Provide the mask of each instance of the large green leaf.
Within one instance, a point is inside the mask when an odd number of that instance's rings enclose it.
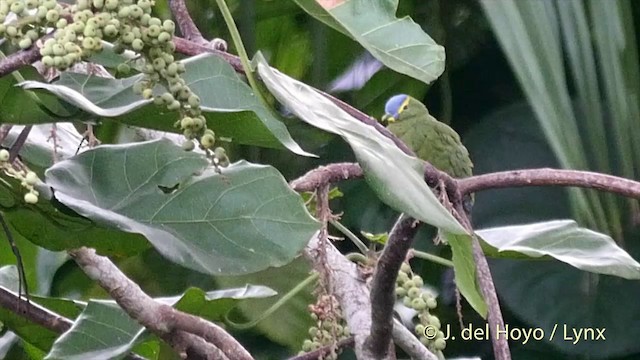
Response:
[[[283,123],[269,110],[265,108],[249,87],[239,77],[230,65],[219,57],[211,54],[203,54],[183,61],[186,68],[183,78],[190,87],[201,99],[201,107],[209,125],[219,136],[228,137],[241,144],[280,148],[284,146],[296,154],[314,156],[301,149],[291,137]],[[112,79],[84,74],[65,72],[58,81],[52,84],[35,81],[27,81],[20,84],[23,89],[43,89],[85,111],[89,117],[102,117],[111,118],[132,125],[166,131],[178,131],[173,126],[178,117],[177,112],[169,112],[165,108],[153,105],[151,100],[145,100],[133,92],[133,85],[141,79],[142,74],[122,79]],[[158,86],[154,91],[158,94],[167,91]]]
[[[496,250],[492,255],[500,256],[504,252],[518,252],[535,258],[549,256],[585,271],[617,276],[628,279],[640,279],[640,264],[614,242],[609,236],[580,227],[572,220],[557,220],[539,223],[491,228],[477,231],[480,236]]]
[[[80,214],[100,224],[128,232],[143,234],[165,257],[188,268],[211,274],[236,274],[258,271],[271,266],[281,266],[291,261],[301,250],[319,226],[306,210],[299,195],[292,191],[279,173],[272,167],[251,164],[243,161],[231,165],[218,173],[202,155],[184,151],[166,139],[141,143],[98,147],[55,165],[46,172],[47,184],[53,188],[57,199]]]
[[[444,48],[439,45],[412,20],[408,16],[399,19],[395,16],[398,5],[398,0],[380,0],[373,2],[366,0],[344,0],[338,1],[316,0],[294,0],[308,13],[337,30],[343,32],[357,41],[374,56],[391,69],[418,79],[428,84],[439,77],[444,70],[445,62],[445,55]]]
[[[144,328],[135,320],[131,318],[116,305],[111,302],[92,300],[76,320],[71,328],[57,339],[45,359],[50,360],[58,359],[62,360],[87,359],[121,359],[128,353],[133,346],[143,339]]]
[[[15,230],[22,236],[37,245],[52,251],[58,251],[86,246],[94,248],[100,253],[105,255],[126,256],[132,255],[149,248],[149,244],[141,235],[123,233],[103,226],[99,226],[91,220],[78,215],[55,199],[50,202],[46,201],[41,194],[41,198],[38,204],[25,206],[21,203],[13,206],[5,211],[6,216]]]
[[[640,344],[636,340],[640,334],[640,330],[633,315],[639,312],[640,282],[613,276],[596,274],[580,270],[556,260],[489,259],[495,284],[509,324],[526,328],[542,328],[547,336],[545,341],[513,342],[512,347],[518,346],[531,351],[546,352],[553,351],[559,360],[571,357],[583,359],[619,359],[626,354],[630,360],[640,351]],[[465,136],[466,144],[474,159],[475,170],[481,173],[523,168],[557,167],[557,163],[536,122],[535,116],[529,107],[521,104],[498,111],[489,118],[483,119]],[[566,218],[571,215],[566,196],[566,189],[558,187],[527,187],[484,191],[476,194],[473,218],[478,228],[483,228],[531,223]],[[576,344],[562,339],[563,324],[567,324],[571,335],[571,328],[606,328],[606,341],[581,341]],[[638,233],[629,233],[624,249],[636,259],[640,256],[637,239]],[[556,335],[550,344],[548,335],[558,323]],[[551,358],[545,353],[538,353],[536,358]],[[509,314],[513,314],[514,318],[508,319]]]
[[[150,346],[154,346],[155,341],[138,322],[131,318],[113,301],[104,301],[92,300],[78,317],[71,328],[56,340],[46,359],[118,359],[123,357],[137,345],[149,339]],[[247,285],[242,288],[205,292],[196,288],[188,289],[182,296],[154,299],[184,311],[213,320],[221,320],[223,316],[238,300],[272,296],[276,293],[268,287]]]
[[[44,123],[62,120],[55,115],[65,117],[70,115],[69,111],[65,108],[64,103],[51,94],[39,94],[36,96],[32,92],[15,87],[18,82],[15,76],[8,75],[0,78],[0,101],[3,105],[0,114],[0,123],[23,124]],[[42,82],[42,78],[34,68],[29,66],[21,69],[18,78],[35,79]]]
[[[280,307],[272,314],[256,324],[256,329],[275,342],[285,345],[292,349],[298,350],[304,339],[308,338],[308,329],[314,324],[308,310],[308,305],[314,302],[315,298],[312,294],[315,286],[309,285]],[[299,258],[280,268],[274,268],[256,273],[239,276],[219,276],[215,278],[216,283],[223,287],[237,286],[247,283],[256,283],[263,284],[275,290],[283,296],[308,277],[310,273],[309,264],[303,258]],[[265,311],[280,299],[273,297],[268,298],[251,301],[237,302],[237,308],[249,322],[262,317]],[[233,321],[237,318],[232,316]]]
[[[320,129],[342,136],[351,146],[365,174],[366,179],[382,201],[399,211],[404,212],[417,219],[456,234],[467,234],[464,229],[440,203],[423,179],[424,163],[420,159],[406,155],[388,138],[383,135],[374,128],[355,119],[314,89],[269,67],[260,54],[257,58],[257,68],[265,84],[278,100],[285,105],[302,120]]]
[[[0,306],[0,320],[4,326],[21,337],[27,342],[43,351],[47,351],[59,335],[51,330],[35,322],[27,315],[13,312]],[[46,308],[54,313],[70,318],[74,318],[83,309],[83,304],[77,303],[71,300],[42,297],[31,295],[30,301]],[[15,266],[5,266],[0,269],[0,286],[12,291],[17,295],[17,286],[18,274]]]
[[[473,257],[473,247],[470,236],[464,235],[459,235],[444,233],[451,248],[452,254],[452,261],[454,266],[455,282],[460,292],[474,309],[484,318],[486,318],[487,312],[487,305],[480,291],[480,286],[477,281],[475,261]]]
[[[181,297],[156,298],[157,301],[161,301],[175,306],[176,309],[214,321],[223,321],[228,312],[234,307],[240,303],[238,300],[247,299],[255,299],[268,298],[277,295],[277,292],[268,287],[259,285],[251,285],[245,283],[244,287],[232,288],[206,292],[198,288],[189,288]]]

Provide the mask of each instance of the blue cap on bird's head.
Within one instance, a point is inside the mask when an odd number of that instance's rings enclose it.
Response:
[[[401,111],[401,108],[409,96],[405,94],[400,94],[392,97],[386,102],[385,107],[385,113],[386,113],[385,117],[390,117],[396,120],[398,116]]]

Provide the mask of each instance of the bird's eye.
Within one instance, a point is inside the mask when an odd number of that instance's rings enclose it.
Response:
[[[403,110],[407,110],[408,108],[408,104],[403,106]]]

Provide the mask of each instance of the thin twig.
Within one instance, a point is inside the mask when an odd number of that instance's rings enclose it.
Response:
[[[12,124],[4,124],[0,126],[0,147],[8,135],[11,130],[13,126]]]
[[[4,214],[0,211],[0,224],[6,236],[16,260],[16,265],[18,269],[19,281],[19,287],[18,292],[21,296],[23,285],[24,287],[24,292],[25,298],[27,303],[29,303],[29,292],[27,280],[23,261],[21,255],[14,238],[10,228],[9,227],[4,218]]]
[[[10,155],[9,162],[13,162],[17,157],[22,148],[26,141],[31,130],[34,125],[28,125],[23,128],[21,132],[18,136],[16,140],[12,145],[9,151]]]

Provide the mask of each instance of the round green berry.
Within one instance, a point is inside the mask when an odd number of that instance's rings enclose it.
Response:
[[[191,94],[187,100],[187,104],[188,102],[191,107],[196,107],[200,106],[200,98],[199,96],[195,94]]]
[[[91,5],[91,4],[90,0],[77,0],[77,1],[76,5],[78,10],[82,10],[89,9]]]
[[[37,40],[39,37],[38,31],[31,29],[33,30],[28,30],[26,33],[26,35],[32,42]]]
[[[437,302],[435,298],[432,297],[427,300],[426,299],[426,304],[429,309],[435,309],[437,306]]]
[[[402,287],[396,287],[395,292],[397,297],[403,297],[407,295],[407,290]]]
[[[434,342],[434,348],[437,350],[441,351],[445,349],[446,347],[446,341],[442,338],[437,338]]]
[[[167,92],[167,93],[162,94],[161,97],[165,103],[169,104],[173,102],[175,100],[172,94]]]
[[[437,317],[433,315],[429,315],[427,318],[428,323],[434,327],[438,329],[442,328],[441,327],[441,323],[438,317]]]
[[[32,186],[36,184],[37,183],[39,179],[36,173],[32,171],[28,171],[25,177],[25,180],[27,184]]]
[[[153,95],[153,90],[149,88],[145,88],[142,93],[142,97],[145,99],[151,99]]]
[[[421,287],[424,285],[424,282],[422,278],[418,275],[414,275],[412,278],[413,283],[414,281],[415,286],[420,288]]]
[[[175,23],[171,20],[165,20],[162,24],[162,26],[163,30],[169,33],[173,34],[175,30]]]
[[[14,1],[10,6],[11,13],[12,12],[18,15],[19,15],[24,11],[25,7],[25,6],[24,2],[20,1]]]
[[[195,147],[195,143],[191,140],[186,140],[182,145],[183,150],[188,151],[192,151]]]
[[[171,35],[167,32],[161,32],[158,36],[157,38],[159,42],[164,43],[168,43],[171,39]]]
[[[419,288],[415,287],[412,287],[407,290],[407,296],[413,299],[418,298],[420,298],[421,291]],[[424,302],[425,301],[421,299],[421,301],[422,301]]]
[[[64,46],[60,44],[57,43],[52,46],[52,51],[54,55],[59,56],[66,54],[66,52]]]
[[[32,44],[32,40],[29,38],[23,38],[23,39],[19,41],[19,47],[24,50],[25,49],[30,48]]]
[[[207,133],[200,138],[200,142],[203,148],[208,149],[212,148],[215,143],[215,138],[212,134],[208,133]]]
[[[144,13],[143,9],[140,6],[136,5],[131,5],[130,8],[130,12],[129,17],[132,18],[140,18]]]
[[[0,162],[6,162],[9,160],[10,156],[10,155],[9,151],[5,149],[1,149],[0,152]]]
[[[148,34],[149,36],[154,38],[158,36],[161,32],[161,30],[160,26],[156,25],[150,25],[148,29]]]
[[[39,5],[39,1],[37,0],[26,0],[25,3],[25,7],[26,5],[27,9],[34,9],[38,7]]]
[[[49,22],[54,23],[58,21],[59,17],[59,12],[55,10],[51,9],[53,10],[48,10],[46,14],[46,20]]]
[[[137,38],[133,40],[131,44],[133,50],[138,51],[142,51],[144,47],[144,43],[141,39]]]
[[[406,280],[403,284],[402,286],[406,289],[408,290],[415,287],[415,285],[413,281],[411,280]]]
[[[47,67],[53,67],[54,65],[54,60],[52,56],[47,55],[42,57],[42,63]]]
[[[118,29],[115,25],[111,24],[109,24],[105,26],[103,32],[107,37],[115,37],[118,33]]]
[[[179,101],[175,100],[174,101],[170,103],[167,107],[167,109],[171,111],[180,109],[181,105]]]
[[[18,29],[14,26],[7,26],[6,29],[6,35],[8,35],[10,37],[16,37],[18,33]]]
[[[36,204],[38,201],[38,196],[31,192],[24,194],[24,201],[28,204]]]
[[[426,304],[424,300],[422,298],[418,297],[417,298],[413,298],[411,301],[411,308],[412,308],[418,311],[424,310],[426,308]]]
[[[93,0],[93,6],[98,9],[101,9],[104,5],[104,0]]]
[[[110,10],[115,10],[118,6],[118,0],[105,0],[104,5],[105,9]]]
[[[118,73],[123,74],[127,74],[129,73],[131,69],[129,65],[126,63],[119,63],[116,69]]]
[[[192,128],[193,127],[195,122],[193,118],[189,117],[185,117],[182,119],[180,124],[182,129]]]
[[[93,50],[96,46],[96,42],[94,38],[92,37],[85,37],[82,42],[82,47],[87,50]]]
[[[160,71],[166,67],[166,64],[163,58],[157,58],[153,60],[153,66],[156,71]]]
[[[57,5],[58,7],[58,4],[56,0],[44,0],[43,3],[43,4],[46,8],[50,10],[56,8]]]

